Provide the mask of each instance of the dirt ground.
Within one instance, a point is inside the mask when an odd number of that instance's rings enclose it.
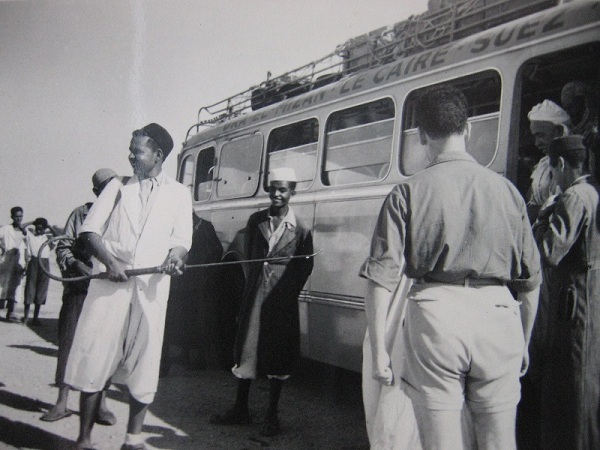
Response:
[[[297,373],[284,387],[280,404],[281,435],[273,438],[263,438],[258,435],[258,427],[268,399],[268,381],[260,379],[253,384],[250,399],[253,424],[246,426],[216,426],[208,423],[209,416],[228,408],[234,399],[236,383],[234,378],[229,372],[219,369],[192,370],[177,360],[177,348],[171,349],[176,358],[167,377],[161,378],[156,398],[146,418],[143,435],[149,449],[249,449],[258,448],[291,449],[368,449],[361,398],[359,374],[308,361],[301,361]],[[19,323],[0,322],[0,449],[71,449],[78,432],[78,393],[72,392],[69,399],[69,407],[77,413],[58,422],[48,423],[38,419],[56,400],[57,390],[53,385],[57,351],[57,319],[60,308],[62,288],[60,283],[51,281],[48,302],[41,310],[42,326],[24,326]],[[112,450],[120,447],[124,439],[128,409],[126,388],[114,384],[109,391],[108,405],[118,418],[117,425],[110,427],[95,425],[92,436],[95,447],[100,450]],[[22,317],[22,305],[17,305],[17,317]],[[1,310],[3,319],[6,311]]]

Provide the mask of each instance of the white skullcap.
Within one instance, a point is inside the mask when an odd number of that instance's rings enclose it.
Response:
[[[281,168],[277,168],[270,171],[270,178],[269,176],[270,181],[278,181],[297,182],[296,174],[293,168],[283,167]]]
[[[528,119],[531,121],[545,121],[550,122],[556,125],[567,124],[570,120],[570,115],[555,103],[549,100],[544,100],[543,102],[534,106],[528,114]]]

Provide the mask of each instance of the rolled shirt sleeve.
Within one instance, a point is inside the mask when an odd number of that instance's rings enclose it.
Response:
[[[395,290],[401,276],[401,269],[403,264],[406,230],[405,214],[406,206],[404,199],[397,186],[388,196],[384,202],[380,211],[371,244],[370,256],[366,260],[361,267],[359,275],[372,281],[391,292]]]

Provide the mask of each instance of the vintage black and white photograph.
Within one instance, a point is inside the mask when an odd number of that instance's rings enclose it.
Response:
[[[442,450],[600,450],[600,0],[102,0],[0,0],[0,403],[0,449],[69,450],[237,449]]]

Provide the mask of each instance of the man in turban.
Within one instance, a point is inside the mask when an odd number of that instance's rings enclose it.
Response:
[[[168,132],[158,124],[153,123],[133,132],[129,147],[129,160],[133,169],[133,177],[115,178],[109,183],[93,205],[81,228],[81,237],[94,258],[93,269],[95,273],[107,271],[107,279],[93,279],[78,322],[73,343],[66,366],[65,383],[81,391],[80,410],[80,430],[77,443],[79,449],[92,448],[91,433],[102,392],[108,380],[116,373],[114,381],[123,381],[129,389],[129,418],[123,450],[142,450],[146,448],[141,435],[144,418],[157,389],[163,335],[170,279],[167,275],[181,275],[185,257],[191,245],[192,231],[192,204],[189,190],[166,175],[162,169],[163,163],[173,147],[173,141]],[[163,272],[129,278],[126,269],[161,266]]]
[[[528,200],[528,213],[532,224],[537,217],[537,213],[543,204],[551,195],[556,193],[556,187],[552,180],[547,153],[551,141],[555,138],[569,134],[570,117],[568,113],[555,103],[549,100],[546,100],[534,106],[528,114],[528,118],[530,122],[530,131],[534,138],[536,147],[543,152],[545,156],[537,163],[531,176],[532,183]]]

